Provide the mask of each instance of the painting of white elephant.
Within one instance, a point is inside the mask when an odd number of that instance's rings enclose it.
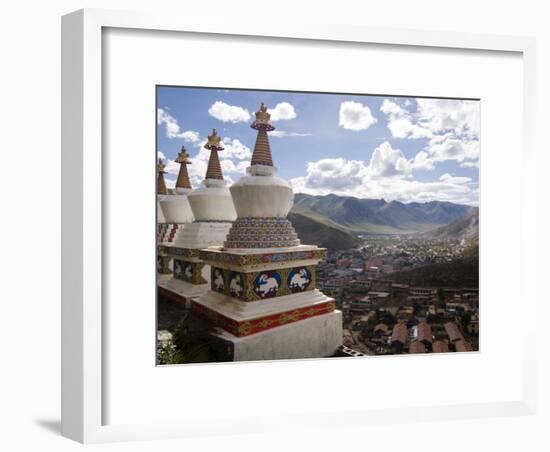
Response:
[[[256,278],[254,282],[254,292],[262,298],[267,298],[272,297],[276,295],[279,289],[281,282],[281,277],[277,272],[273,271],[267,271],[259,274]]]

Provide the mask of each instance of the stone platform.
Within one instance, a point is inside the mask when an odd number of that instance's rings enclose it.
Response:
[[[313,317],[297,322],[284,325],[277,328],[243,337],[237,337],[223,330],[215,336],[226,343],[226,347],[229,351],[229,360],[240,361],[317,358],[333,356],[342,344],[342,312],[335,310],[330,313]]]
[[[190,308],[192,299],[197,298],[204,294],[209,288],[209,282],[202,284],[195,284],[169,277],[171,278],[157,278],[157,286],[166,297],[180,304],[186,305],[184,307]]]
[[[196,314],[237,337],[247,336],[278,327],[291,323],[298,322],[311,317],[318,316],[333,312],[335,308],[335,301],[316,289],[311,291],[280,297],[277,301],[269,300],[264,300],[251,303],[238,300],[216,292],[209,291],[199,298],[192,300],[191,307]]]

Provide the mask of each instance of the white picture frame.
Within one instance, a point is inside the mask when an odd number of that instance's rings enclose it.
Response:
[[[533,38],[395,29],[352,28],[341,25],[309,24],[296,27],[287,24],[259,25],[205,18],[204,23],[189,23],[170,15],[100,10],[80,10],[63,17],[62,50],[62,119],[63,123],[62,148],[62,318],[62,432],[64,436],[85,443],[206,435],[217,433],[266,431],[299,422],[303,425],[325,424],[338,425],[338,414],[326,412],[307,419],[279,416],[278,421],[259,420],[239,426],[222,422],[198,423],[192,426],[174,423],[147,425],[117,424],[103,425],[103,406],[107,397],[103,384],[102,359],[106,351],[102,335],[102,255],[105,245],[102,239],[102,207],[105,200],[102,179],[102,33],[105,28],[133,29],[216,34],[220,40],[235,35],[311,40],[438,48],[443,50],[468,49],[520,53],[523,61],[523,140],[521,154],[524,176],[522,221],[525,227],[522,244],[525,254],[534,265],[535,241],[534,226],[535,206],[535,158],[533,141],[535,105],[535,42]],[[413,407],[416,419],[453,419],[474,417],[531,414],[535,411],[535,348],[526,348],[524,354],[524,389],[522,398],[513,401],[433,407]],[[413,408],[402,407],[376,411],[360,410],[354,413],[354,422],[397,422],[410,416]],[[534,295],[526,301],[528,310],[534,310]]]

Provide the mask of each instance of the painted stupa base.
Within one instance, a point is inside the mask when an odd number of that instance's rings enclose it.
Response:
[[[270,249],[243,249],[214,247],[201,250],[200,259],[211,266],[211,290],[245,302],[253,302],[267,299],[278,300],[278,297],[314,290],[316,281],[316,265],[327,254],[325,249],[309,245],[301,245],[293,247]]]
[[[200,258],[211,267],[210,290],[200,297],[192,301],[191,308],[197,315],[207,320],[220,329],[220,337],[232,343],[233,360],[278,359],[331,356],[342,343],[342,314],[336,310],[335,301],[315,288],[316,265],[324,257],[326,250],[314,246],[301,245],[286,248],[268,249],[243,249],[213,248],[200,250]]]
[[[171,276],[173,269],[173,265],[172,258],[166,251],[167,247],[163,245],[158,247],[157,258],[157,275],[160,276],[164,275]]]
[[[173,277],[158,281],[158,286],[163,290],[171,292],[172,298],[178,300],[183,298],[188,306],[190,300],[205,293],[210,288],[210,265],[205,265],[200,256],[200,248],[206,248],[213,245],[220,245],[226,237],[231,226],[230,222],[212,222],[196,222],[188,224],[179,232],[173,244],[166,246],[164,250],[172,260]]]
[[[180,302],[184,302],[188,308],[191,299],[199,296],[206,292],[210,286],[210,267],[204,264],[199,257],[199,250],[182,248],[172,246],[168,248],[172,262],[173,270],[169,276],[169,278],[156,280],[159,288],[170,293],[167,298]]]
[[[228,248],[268,248],[291,247],[300,245],[300,241],[290,221],[285,218],[249,218],[238,218],[233,224],[225,242],[224,246]]]
[[[161,277],[157,279],[157,285],[161,294],[171,300],[190,308],[191,304],[191,300],[199,297],[205,293],[210,287],[209,280],[209,267],[203,264],[191,263],[183,261],[177,261],[174,268],[178,269],[177,276],[173,275],[168,275],[168,277]],[[192,282],[193,274],[200,276],[201,283],[196,283]],[[183,271],[179,270],[183,267]]]
[[[210,322],[219,329],[217,335],[230,343],[233,356],[229,357],[235,361],[269,359],[281,359],[323,357],[332,356],[342,343],[342,313],[335,309],[335,300],[316,290],[280,297],[275,304],[272,299],[251,303],[241,301],[209,290],[201,298],[191,300],[191,308],[196,315]]]

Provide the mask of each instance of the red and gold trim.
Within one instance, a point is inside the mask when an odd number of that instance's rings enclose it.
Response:
[[[195,314],[234,335],[238,337],[242,337],[257,333],[312,317],[321,315],[333,312],[336,307],[333,300],[280,313],[243,321],[234,320],[192,300],[191,303],[191,308]]]

